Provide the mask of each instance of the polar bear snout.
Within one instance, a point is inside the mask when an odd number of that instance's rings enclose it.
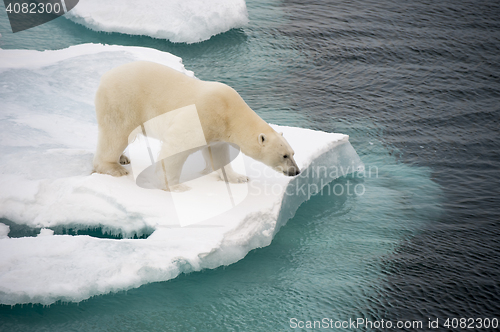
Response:
[[[283,171],[284,174],[288,176],[295,176],[300,174],[300,169],[297,167],[292,167],[287,170]]]
[[[285,173],[285,175],[290,176],[295,176],[300,174],[300,170],[296,163],[293,159],[293,156],[290,160],[292,164],[290,167],[288,167]]]
[[[295,161],[293,158],[294,157],[288,157],[285,163],[284,167],[281,167],[281,170],[284,175],[289,176],[295,176],[299,174],[300,174],[300,170]]]

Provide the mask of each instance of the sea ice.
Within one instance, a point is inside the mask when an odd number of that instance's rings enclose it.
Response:
[[[277,173],[261,163],[240,154],[231,162],[234,169],[249,176],[250,182],[228,186],[211,174],[197,178],[197,188],[177,195],[162,190],[142,188],[136,184],[133,174],[119,178],[91,173],[97,133],[93,100],[101,75],[112,67],[135,60],[147,60],[159,62],[192,76],[182,65],[181,59],[170,54],[146,48],[84,44],[57,51],[0,50],[0,101],[2,105],[0,116],[0,217],[12,223],[41,229],[36,237],[9,238],[9,226],[0,222],[0,304],[33,303],[51,304],[57,301],[80,301],[96,295],[133,288],[151,282],[168,280],[182,273],[231,264],[241,259],[252,249],[269,245],[277,231],[293,216],[299,205],[328,182],[345,174],[361,170],[363,165],[348,140],[348,136],[290,127],[274,126],[276,130],[282,132],[296,152],[295,159],[302,172],[299,177],[287,177]],[[56,235],[64,228],[86,229],[100,227],[103,231],[123,235],[124,239],[106,239],[87,236]],[[220,194],[226,187],[235,198],[230,204]],[[144,234],[152,234],[145,239],[131,239]],[[186,222],[190,218],[199,218],[194,222]]]
[[[2,223],[0,223],[0,239],[5,238],[9,237],[8,236],[9,230],[10,232],[10,227]]]
[[[245,0],[213,0],[209,1],[197,0],[180,0],[170,1],[152,0],[139,2],[131,0],[110,0],[106,1],[92,0],[80,0],[77,6],[64,16],[95,31],[116,32],[134,35],[144,35],[176,42],[194,43],[209,39],[213,35],[225,32],[233,28],[239,28],[245,26],[248,22],[248,16]]]

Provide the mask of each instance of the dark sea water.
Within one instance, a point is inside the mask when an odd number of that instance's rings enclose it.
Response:
[[[299,208],[296,214],[279,232],[270,246],[252,251],[242,261],[226,267],[187,274],[170,281],[145,285],[130,291],[98,296],[80,303],[57,303],[48,307],[38,305],[0,306],[0,331],[200,331],[391,330],[428,331],[428,322],[439,319],[439,330],[470,331],[493,331],[499,329],[479,328],[476,319],[500,318],[500,1],[269,1],[247,1],[250,18],[249,27],[227,32],[200,44],[185,45],[144,37],[93,32],[63,18],[15,35],[11,34],[5,16],[0,18],[0,48],[55,49],[88,42],[152,47],[175,54],[201,79],[222,81],[234,87],[257,113],[269,122],[347,134],[366,166],[377,170],[361,179],[347,176],[337,180]],[[292,319],[305,322],[327,318],[339,322],[358,319],[393,321],[393,328],[293,328]],[[361,183],[366,190],[360,194],[332,194],[330,188],[349,183]],[[470,328],[444,327],[447,318],[475,319]],[[422,328],[396,328],[396,322],[422,322]]]
[[[291,21],[282,28],[282,33],[294,39],[296,48],[307,54],[308,63],[298,64],[296,83],[302,88],[295,90],[298,108],[309,110],[319,130],[336,130],[329,120],[333,117],[348,122],[358,119],[367,119],[381,129],[380,139],[387,148],[397,150],[400,161],[406,164],[430,167],[432,180],[440,185],[442,215],[428,223],[419,234],[405,241],[391,254],[384,257],[383,272],[386,279],[377,291],[379,297],[373,299],[373,315],[390,319],[421,319],[425,317],[498,317],[500,313],[500,102],[500,3],[495,1],[317,1],[310,3],[299,1],[284,1],[284,8]],[[331,110],[324,105],[333,105]]]

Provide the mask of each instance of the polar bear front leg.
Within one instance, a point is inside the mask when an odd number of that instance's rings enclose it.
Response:
[[[205,172],[209,169],[209,165],[212,170],[215,168],[219,176],[220,180],[225,181],[232,183],[241,183],[248,182],[249,178],[246,176],[238,173],[233,170],[230,161],[229,148],[229,144],[224,142],[220,142],[215,144],[211,144],[208,148],[204,149],[203,155],[207,164],[207,167],[204,172]],[[224,173],[222,170],[223,167]]]
[[[249,179],[247,176],[240,174],[236,172],[232,169],[231,164],[229,164],[224,167],[225,177],[222,169],[218,169],[217,172],[219,174],[219,178],[223,181],[226,181],[225,175],[227,177],[227,181],[231,183],[244,183],[249,181]]]

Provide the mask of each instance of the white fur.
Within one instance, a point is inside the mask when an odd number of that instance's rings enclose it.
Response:
[[[128,171],[119,164],[129,162],[121,156],[128,143],[129,134],[147,121],[167,112],[195,104],[206,143],[221,142],[229,142],[238,145],[243,153],[287,175],[295,175],[299,172],[293,157],[294,152],[282,135],[275,131],[252,110],[248,106],[234,89],[222,83],[202,81],[185,75],[173,69],[156,63],[140,61],[123,65],[113,69],[103,75],[97,92],[95,101],[98,126],[98,144],[93,164],[95,172],[117,176],[125,175]],[[184,119],[172,127],[167,126],[161,130],[178,132],[178,140],[189,140],[192,135]],[[177,184],[181,168],[188,155],[181,156],[169,166],[173,179],[169,181],[172,186]],[[248,178],[226,168],[226,174],[230,182],[248,181]],[[228,158],[227,149],[222,146],[213,152],[216,158]],[[162,154],[172,154],[163,150]]]

